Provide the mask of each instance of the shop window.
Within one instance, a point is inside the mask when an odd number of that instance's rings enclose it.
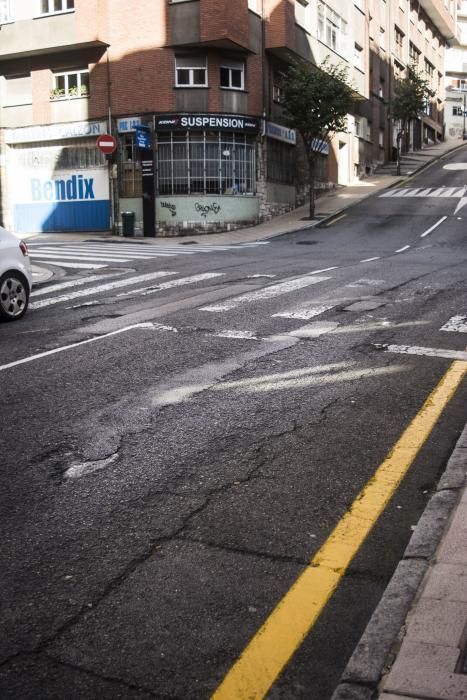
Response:
[[[80,70],[54,73],[54,86],[51,91],[50,96],[51,100],[62,99],[69,99],[89,96],[89,73],[88,69]]]
[[[118,152],[119,162],[119,193],[120,197],[138,197],[142,196],[142,180],[141,151],[136,146],[136,139],[135,135],[132,131],[131,133],[121,134]]]
[[[52,14],[69,11],[74,9],[74,0],[41,0],[40,6],[40,10],[41,14]]]
[[[160,135],[158,139],[158,192],[162,195],[191,194],[230,194],[249,195],[255,192],[255,140],[243,134],[216,132],[189,132]]]
[[[188,56],[184,57],[176,57],[176,87],[187,87],[191,88],[204,87],[208,87],[207,74],[207,61],[205,56]]]
[[[0,25],[6,23],[13,21],[13,11],[12,4],[11,0],[0,0]]]
[[[244,62],[226,61],[220,66],[220,86],[224,88],[243,90],[244,88]]]
[[[277,140],[268,139],[267,148],[267,177],[268,181],[292,185],[295,178],[295,169],[296,147]]]

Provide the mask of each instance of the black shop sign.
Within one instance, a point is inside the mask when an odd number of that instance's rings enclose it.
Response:
[[[156,131],[187,131],[191,130],[222,131],[249,133],[257,133],[259,129],[259,119],[243,115],[219,114],[172,114],[168,115],[160,115],[156,117],[155,127]]]

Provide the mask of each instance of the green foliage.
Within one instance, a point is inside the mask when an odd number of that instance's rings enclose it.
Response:
[[[315,139],[326,142],[330,140],[333,133],[346,131],[347,124],[346,115],[352,110],[355,98],[353,88],[347,81],[347,73],[345,68],[331,64],[326,58],[319,66],[294,62],[283,75],[281,82],[281,103],[284,109],[284,117],[289,127],[296,129],[301,135],[305,144],[309,161],[315,156],[311,146]]]
[[[415,66],[410,66],[407,70],[407,75],[402,79],[396,81],[394,88],[394,97],[391,104],[391,114],[395,120],[400,120],[404,125],[417,118],[423,111],[426,105],[426,101],[435,96],[435,92],[431,89],[429,80],[422,77]]]

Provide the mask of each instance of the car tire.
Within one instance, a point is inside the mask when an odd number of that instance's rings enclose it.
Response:
[[[29,287],[26,278],[19,272],[14,270],[4,273],[0,278],[0,319],[6,321],[12,321],[21,319],[28,307],[29,301]]]

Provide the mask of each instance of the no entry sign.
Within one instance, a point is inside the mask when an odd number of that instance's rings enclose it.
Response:
[[[107,155],[111,154],[116,150],[117,146],[117,140],[111,135],[107,134],[103,134],[97,138],[96,147],[103,153]]]

